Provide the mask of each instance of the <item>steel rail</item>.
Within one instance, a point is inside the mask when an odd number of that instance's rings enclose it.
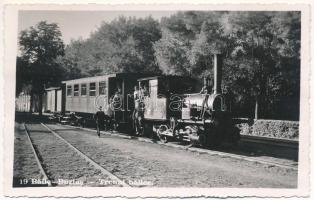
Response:
[[[93,160],[87,156],[71,144],[57,133],[51,129],[46,125],[42,123],[40,124],[46,128],[46,129],[52,133],[58,138],[62,140],[64,142],[73,150],[77,153],[88,162],[94,166],[95,168],[99,170],[104,174],[108,176],[113,180],[118,182],[121,185],[125,187],[132,187],[129,185],[124,181],[118,178],[118,177],[111,173],[107,170],[101,166]]]
[[[286,147],[284,148],[289,148],[298,149],[299,143],[299,142],[295,140],[283,139],[268,137],[259,136],[245,135],[241,135],[241,137],[240,141],[246,142],[250,142],[254,143],[270,145],[277,146]]]
[[[32,150],[34,154],[35,158],[36,161],[40,171],[45,180],[47,180],[48,187],[49,186],[51,186],[52,181],[49,179],[44,169],[43,168],[41,163],[38,157],[38,153],[36,151],[34,147],[34,145],[30,137],[29,132],[25,124],[26,123],[23,123],[24,129],[31,146]]]

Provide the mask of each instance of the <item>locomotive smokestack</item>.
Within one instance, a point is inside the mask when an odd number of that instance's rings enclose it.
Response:
[[[220,54],[214,54],[214,94],[217,94],[221,93],[221,89],[222,75],[222,55]]]

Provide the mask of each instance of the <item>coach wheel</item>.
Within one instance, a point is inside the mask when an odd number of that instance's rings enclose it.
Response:
[[[167,143],[168,141],[168,136],[160,135],[158,133],[158,136],[159,140],[163,143]]]
[[[113,124],[113,129],[114,131],[118,131],[119,127],[119,122],[114,121]]]

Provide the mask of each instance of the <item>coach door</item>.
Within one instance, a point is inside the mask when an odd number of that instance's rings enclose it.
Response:
[[[123,87],[122,80],[118,79],[115,77],[111,77],[109,78],[108,79],[108,94],[109,112],[113,112],[111,113],[114,114],[114,110],[117,117],[121,119],[121,113],[120,113],[123,108],[122,100],[123,96]]]
[[[98,83],[99,98],[101,102],[100,105],[103,107],[104,111],[105,111],[108,106],[108,87],[107,78],[103,80],[100,80]]]

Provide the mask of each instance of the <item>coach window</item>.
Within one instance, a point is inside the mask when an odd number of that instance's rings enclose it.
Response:
[[[81,96],[86,96],[86,84],[81,84]]]
[[[74,85],[74,90],[73,95],[75,96],[79,96],[79,85],[77,84]]]
[[[106,82],[105,81],[101,81],[100,83],[99,81],[99,95],[106,95]]]
[[[67,96],[71,96],[72,94],[72,85],[68,85],[67,88]]]
[[[96,83],[94,82],[95,83],[90,83],[89,86],[89,96],[96,96]]]

